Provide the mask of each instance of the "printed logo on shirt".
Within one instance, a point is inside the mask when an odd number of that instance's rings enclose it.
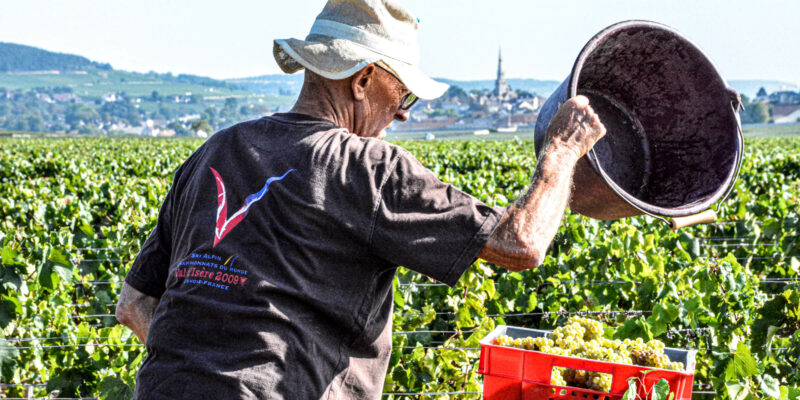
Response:
[[[191,253],[189,257],[178,264],[178,268],[175,271],[175,277],[183,280],[184,284],[202,285],[226,291],[233,287],[240,287],[245,285],[249,278],[247,270],[235,263],[239,256],[231,256],[222,264],[222,257],[215,254],[202,252],[198,253]]]
[[[244,205],[229,218],[227,218],[227,201],[226,190],[224,182],[219,174],[215,169],[210,167],[215,179],[218,195],[218,206],[216,216],[216,222],[213,248],[237,225],[245,218],[251,205],[263,198],[268,191],[269,186],[272,182],[284,179],[290,173],[296,169],[290,169],[281,176],[268,178],[264,186],[260,191],[250,195],[246,199]]]

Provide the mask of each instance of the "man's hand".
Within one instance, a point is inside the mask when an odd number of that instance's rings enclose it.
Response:
[[[606,130],[584,96],[577,96],[563,104],[551,121],[546,134],[545,144],[537,164],[531,184],[527,192],[508,207],[498,226],[478,256],[497,265],[516,271],[538,267],[544,259],[547,249],[555,234],[569,199],[572,175],[576,162],[605,134]]]
[[[156,308],[160,300],[147,295],[124,283],[120,294],[115,313],[117,318],[120,323],[131,328],[139,339],[141,343],[146,344],[147,334]]]
[[[599,139],[605,135],[606,129],[590,106],[589,101],[585,96],[578,95],[561,105],[555,116],[551,120],[545,138],[545,151],[550,152],[571,152],[576,161],[588,152]]]

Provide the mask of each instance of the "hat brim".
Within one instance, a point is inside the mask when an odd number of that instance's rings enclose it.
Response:
[[[432,79],[425,74],[416,66],[405,63],[401,61],[386,57],[382,60],[391,67],[406,87],[419,98],[427,100],[431,100],[442,96],[448,90],[449,85]]]
[[[306,68],[317,74],[329,79],[337,80],[348,78],[369,64],[382,60],[392,68],[406,87],[418,97],[427,100],[438,98],[448,89],[449,85],[433,80],[423,73],[417,66],[406,63],[378,53],[351,41],[323,36],[311,35],[306,40],[292,39],[274,39],[273,54],[275,59],[282,71],[290,74]]]

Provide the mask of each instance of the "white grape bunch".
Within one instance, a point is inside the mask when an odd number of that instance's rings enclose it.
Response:
[[[555,328],[549,336],[516,338],[501,334],[494,340],[497,345],[541,352],[551,354],[633,365],[683,371],[684,367],[683,363],[671,361],[664,352],[665,346],[663,342],[655,339],[645,342],[641,338],[620,340],[604,337],[604,325],[599,321],[581,317],[570,317],[565,325]],[[612,383],[612,375],[600,372],[577,370],[561,367],[556,367],[552,369],[551,384],[557,386],[568,386],[589,389],[609,393]]]

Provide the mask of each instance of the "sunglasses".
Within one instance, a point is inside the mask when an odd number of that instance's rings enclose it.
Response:
[[[399,110],[408,110],[420,99],[411,92],[409,92],[402,97],[400,101]],[[397,75],[388,69],[380,65],[380,63],[374,63],[377,67],[385,71],[396,79],[402,83],[402,82]]]

